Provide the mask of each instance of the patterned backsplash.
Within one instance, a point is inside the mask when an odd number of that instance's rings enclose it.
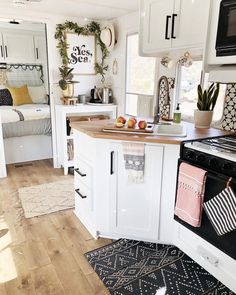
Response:
[[[163,81],[161,82],[160,89],[160,103],[159,101],[160,107],[160,112],[162,117],[168,117],[168,116],[170,112],[170,107],[171,103],[173,100],[173,90],[175,86],[175,79],[173,78],[168,78],[169,86],[170,101],[170,105],[166,105],[166,91],[165,82]]]
[[[229,131],[236,131],[236,84],[228,84],[227,87],[226,92],[226,96],[223,114],[223,117],[220,126],[223,129]]]

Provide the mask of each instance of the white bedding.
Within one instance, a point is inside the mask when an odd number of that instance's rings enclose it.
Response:
[[[44,104],[24,104],[26,105],[16,106],[0,106],[0,110],[1,122],[4,123],[10,123],[22,121],[45,119],[50,118],[50,108],[48,105]],[[14,109],[20,111],[20,115],[15,111],[14,110]]]

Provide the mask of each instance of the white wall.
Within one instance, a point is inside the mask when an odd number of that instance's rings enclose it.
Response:
[[[125,76],[126,58],[126,38],[127,34],[130,34],[138,32],[139,26],[139,16],[138,12],[134,12],[136,13],[129,14],[118,18],[112,21],[113,25],[114,24],[117,42],[113,50],[111,51],[109,59],[109,76],[106,81],[111,83],[115,100],[118,105],[118,114],[124,114],[125,110],[125,80],[126,74]],[[117,75],[112,75],[112,64],[114,59],[116,59],[118,63],[118,70]]]

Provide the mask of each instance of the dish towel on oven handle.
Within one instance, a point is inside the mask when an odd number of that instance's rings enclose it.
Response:
[[[221,236],[236,229],[236,196],[234,192],[231,187],[227,187],[229,188],[226,188],[217,195],[208,201],[204,203],[203,207],[210,221],[216,232],[219,236]]]
[[[125,169],[127,170],[128,174],[128,178],[129,182],[136,183],[141,183],[144,181],[144,177],[145,157],[145,144],[141,143],[126,142],[122,142],[124,161],[125,159]]]
[[[182,220],[194,227],[201,227],[202,208],[204,196],[205,188],[206,175],[206,171],[186,163],[181,163],[179,169],[178,179],[177,194],[175,209],[175,215],[178,216]]]

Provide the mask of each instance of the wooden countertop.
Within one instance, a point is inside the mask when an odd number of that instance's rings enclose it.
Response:
[[[208,129],[201,129],[195,128],[194,124],[185,122],[180,123],[185,125],[187,130],[187,137],[177,137],[159,136],[139,134],[112,133],[108,132],[103,132],[101,127],[115,121],[113,120],[99,120],[101,121],[72,122],[70,123],[71,127],[88,135],[94,138],[107,139],[114,140],[131,141],[135,141],[155,143],[174,144],[178,144],[184,141],[189,140],[200,139],[208,137],[220,136],[229,134],[233,134],[219,129],[212,128]]]

